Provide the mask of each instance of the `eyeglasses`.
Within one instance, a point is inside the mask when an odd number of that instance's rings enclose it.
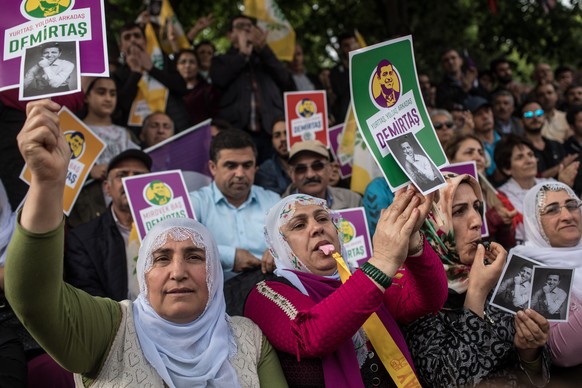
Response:
[[[526,118],[540,117],[542,117],[544,114],[544,110],[542,109],[537,109],[534,111],[527,111],[523,113],[523,117]]]
[[[553,203],[547,206],[539,213],[543,216],[547,215],[550,216],[554,216],[560,214],[562,208],[566,208],[571,214],[582,206],[582,202],[575,199],[570,199],[565,202],[564,205],[560,205],[557,203]]]
[[[450,121],[443,123],[437,123],[433,125],[436,131],[437,130],[441,130],[445,126],[449,129],[453,128],[454,126],[454,122]]]
[[[318,161],[314,161],[311,165],[301,164],[296,164],[294,168],[294,172],[297,174],[305,174],[309,168],[313,171],[316,172],[322,171],[326,166],[329,163],[319,160]]]

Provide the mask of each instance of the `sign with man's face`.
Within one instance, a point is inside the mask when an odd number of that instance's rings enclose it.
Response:
[[[287,128],[287,144],[289,151],[294,143],[307,140],[320,140],[328,149],[330,144],[327,125],[327,110],[326,95],[325,91],[311,91],[309,92],[287,92],[284,94],[285,100],[285,116]]]
[[[408,142],[408,149],[404,149],[406,143],[393,141],[403,135],[414,137],[414,143],[425,152],[430,162],[438,168],[447,164],[448,162],[434,130],[423,100],[417,77],[411,37],[407,36],[350,52],[350,83],[353,106],[359,128],[368,148],[371,152],[393,191],[412,181],[420,188],[418,182],[411,178],[409,173],[399,164],[391,150],[390,144],[398,143],[398,149],[394,151],[401,155],[414,149],[413,145]],[[435,182],[420,189],[423,193],[435,190],[439,186],[441,179],[428,179]]]
[[[21,67],[26,52],[51,42],[78,42],[78,48],[77,53],[79,58],[74,65],[79,69],[76,73],[89,76],[109,76],[106,41],[106,31],[104,9],[104,2],[99,0],[12,0],[3,2],[2,12],[0,14],[0,25],[4,27],[4,32],[0,39],[0,50],[2,57],[0,64],[0,91],[17,87],[24,82]],[[64,59],[64,53],[60,59]]]
[[[347,253],[346,259],[352,268],[357,268],[371,257],[372,252],[368,224],[363,206],[356,208],[337,210],[341,217],[339,228],[340,234],[343,240],[342,242]]]
[[[83,186],[85,181],[89,174],[91,169],[107,145],[67,108],[63,107],[58,115],[60,120],[60,129],[71,150],[71,159],[69,163],[65,184],[63,209],[65,214],[69,215]],[[28,184],[30,184],[31,176],[30,171],[26,164],[21,173],[20,178]]]
[[[150,229],[158,223],[168,218],[189,218],[196,219],[195,215],[193,211],[181,170],[172,170],[170,171],[158,172],[134,176],[123,178],[123,186],[129,202],[131,212],[141,241]]]

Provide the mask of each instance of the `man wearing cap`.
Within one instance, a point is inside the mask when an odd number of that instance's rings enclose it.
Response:
[[[72,285],[84,290],[92,295],[106,297],[119,301],[130,298],[134,299],[137,295],[135,277],[132,270],[127,269],[135,266],[133,254],[128,255],[128,243],[133,221],[127,197],[122,184],[122,178],[142,174],[149,173],[152,165],[152,160],[146,153],[135,149],[129,149],[115,156],[110,162],[107,169],[107,177],[103,184],[106,192],[111,198],[112,202],[108,209],[100,216],[87,223],[74,228],[67,236],[65,243],[65,280]]]
[[[484,97],[474,96],[468,98],[465,102],[466,107],[471,113],[473,117],[474,127],[474,134],[482,141],[487,154],[487,159],[490,163],[486,171],[487,175],[491,176],[495,170],[495,164],[493,160],[493,155],[496,143],[502,138],[494,129],[494,118],[490,103]]]
[[[362,206],[362,201],[360,195],[347,189],[329,186],[329,182],[332,172],[332,167],[330,162],[329,151],[319,140],[309,140],[296,143],[292,146],[289,156],[289,174],[291,177],[292,183],[282,195],[284,197],[296,193],[306,194],[326,200],[328,205],[332,209],[337,210]]]

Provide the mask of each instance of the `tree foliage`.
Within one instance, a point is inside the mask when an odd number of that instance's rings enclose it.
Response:
[[[462,54],[464,49],[480,69],[487,68],[490,60],[501,55],[506,55],[519,62],[521,75],[525,78],[534,64],[544,60],[555,66],[559,64],[578,65],[582,42],[576,38],[582,31],[582,13],[578,1],[570,3],[558,2],[553,9],[545,10],[541,0],[496,0],[497,13],[493,13],[486,0],[449,0],[445,2],[414,0],[307,0],[299,2],[295,0],[276,0],[279,6],[292,24],[303,47],[310,70],[315,71],[320,68],[332,66],[337,58],[337,35],[344,31],[352,31],[357,28],[370,45],[401,35],[412,34],[414,40],[417,64],[420,71],[428,72],[434,79],[440,76],[440,53],[447,47],[457,48]],[[192,26],[199,17],[212,13],[216,22],[203,33],[202,37],[214,41],[221,51],[229,45],[225,38],[229,18],[239,13],[242,8],[242,1],[220,0],[201,2],[171,0],[175,10],[185,28]],[[143,8],[143,0],[107,0],[107,5],[109,25],[113,34],[128,20],[133,20]],[[115,40],[110,38],[111,46],[115,46]]]

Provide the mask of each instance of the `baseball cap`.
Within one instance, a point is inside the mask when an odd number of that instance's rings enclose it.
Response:
[[[317,140],[308,140],[304,141],[298,142],[293,145],[289,154],[289,163],[293,164],[293,159],[298,155],[302,153],[307,152],[313,153],[324,157],[329,159],[329,152],[323,143]]]
[[[136,159],[142,162],[146,166],[148,170],[151,170],[152,164],[152,160],[150,156],[144,152],[140,150],[136,149],[127,149],[117,155],[111,159],[107,168],[107,175],[114,168],[123,161],[129,159]]]
[[[471,113],[475,113],[477,111],[482,107],[487,106],[491,107],[491,103],[486,99],[482,97],[478,96],[472,96],[468,98],[467,98],[464,104]]]

